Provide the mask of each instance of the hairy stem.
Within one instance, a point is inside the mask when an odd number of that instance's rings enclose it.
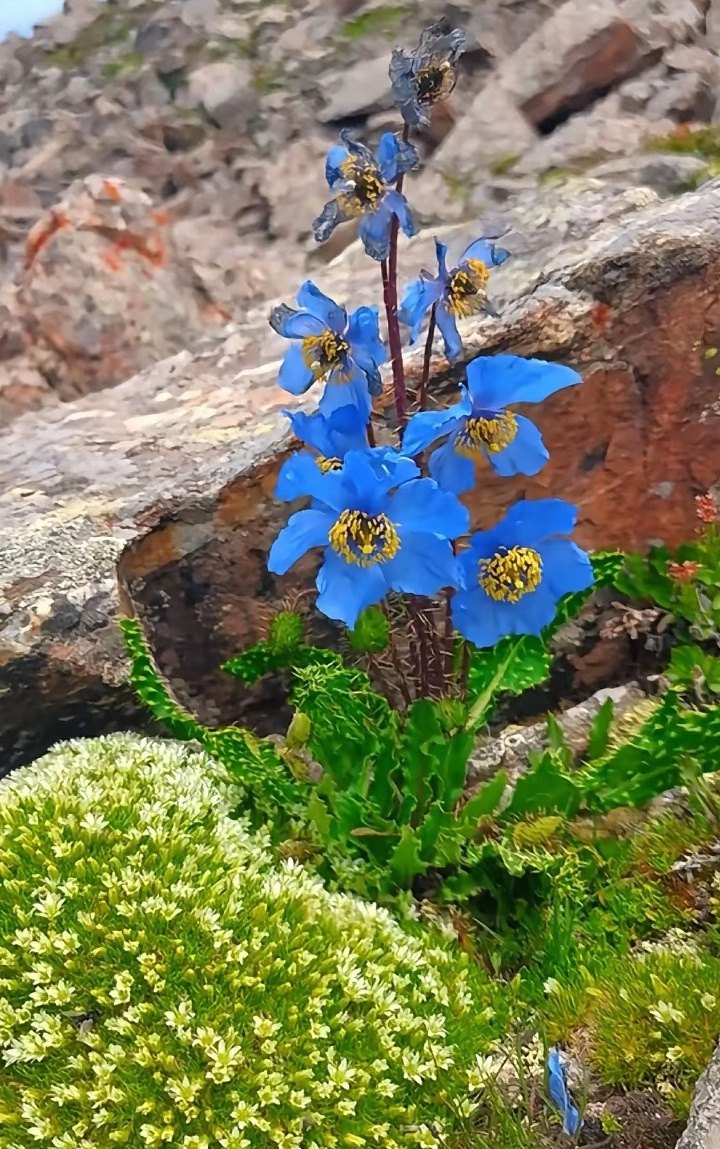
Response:
[[[394,395],[397,416],[401,437],[408,420],[408,405],[403,362],[402,345],[397,312],[397,280],[396,261],[394,277],[390,270],[393,252],[391,245],[390,259],[382,261],[381,266],[383,286],[383,293],[388,331],[388,337],[391,359]],[[397,255],[397,217],[393,217],[393,229],[395,256]]]
[[[434,338],[436,327],[436,305],[432,305],[425,347],[422,375],[419,392],[419,409],[424,411],[427,407],[428,390],[430,367]]]

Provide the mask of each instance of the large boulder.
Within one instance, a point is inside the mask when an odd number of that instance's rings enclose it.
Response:
[[[677,1149],[720,1149],[720,1047],[718,1047],[710,1064],[698,1083],[687,1126],[677,1145]]]
[[[0,743],[8,766],[28,759],[60,736],[90,733],[138,719],[125,683],[126,667],[116,625],[117,616],[133,611],[143,619],[159,663],[182,697],[212,722],[242,719],[265,731],[278,726],[278,697],[272,693],[247,693],[217,668],[223,660],[260,636],[267,614],[288,592],[308,587],[314,568],[310,560],[281,580],[267,574],[266,553],[288,510],[272,498],[278,465],[291,447],[281,410],[289,400],[274,384],[284,343],[268,331],[263,307],[237,325],[107,391],[22,416],[0,438]],[[472,499],[476,521],[489,526],[515,498],[561,494],[579,505],[579,540],[591,547],[643,548],[656,539],[677,544],[695,529],[694,498],[720,478],[720,180],[666,205],[645,189],[619,194],[594,184],[532,199],[523,215],[514,214],[508,241],[516,254],[492,280],[504,320],[467,321],[465,357],[503,351],[561,359],[584,372],[583,386],[560,393],[529,414],[541,425],[552,457],[550,465],[535,478],[507,481],[485,474]],[[331,295],[369,302],[377,298],[377,269],[350,249],[317,280]],[[432,394],[441,402],[453,392],[460,373],[438,356],[432,359]],[[431,266],[433,234],[423,234],[402,250],[402,268]],[[459,248],[479,231],[478,223],[457,228],[443,236]],[[422,350],[407,354],[408,376],[417,380]]]

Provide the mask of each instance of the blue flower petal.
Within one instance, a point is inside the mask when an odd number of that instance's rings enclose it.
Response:
[[[330,150],[326,158],[325,169],[325,175],[328,186],[332,188],[335,183],[342,178],[342,173],[340,169],[340,165],[349,158],[349,153],[346,147],[342,145],[335,145]]]
[[[327,324],[317,317],[306,311],[291,311],[288,308],[288,312],[277,332],[285,338],[302,339],[309,336],[321,336],[327,329]]]
[[[476,408],[494,411],[522,402],[540,402],[556,391],[581,382],[581,376],[569,367],[536,359],[528,359],[511,355],[480,356],[467,365],[467,376],[469,389]]]
[[[532,546],[535,542],[556,535],[568,535],[572,533],[577,521],[577,508],[564,500],[556,498],[533,500],[518,500],[508,511],[504,520],[495,528],[499,530],[512,526],[513,544],[528,545]]]
[[[461,356],[463,347],[455,318],[449,313],[444,305],[440,303],[436,312],[436,319],[437,325],[443,337],[445,354],[449,362],[453,362]]]
[[[359,227],[359,235],[363,243],[366,253],[372,258],[379,261],[386,259],[389,254],[392,214],[385,204],[385,197],[376,211],[364,216]]]
[[[548,1087],[551,1100],[563,1115],[563,1133],[572,1136],[576,1134],[581,1124],[578,1110],[574,1105],[568,1092],[566,1082],[566,1072],[561,1060],[558,1049],[554,1048],[548,1056]]]
[[[292,411],[286,410],[282,412],[290,421],[293,434],[304,443],[312,447],[321,455],[327,458],[342,458],[348,449],[362,449],[366,442],[366,428],[367,422],[363,412],[353,405],[348,404],[336,409],[328,418],[318,411],[310,414],[303,411]]]
[[[439,277],[445,284],[449,279],[449,273],[446,260],[448,248],[447,245],[442,243],[436,239],[435,245]]]
[[[328,377],[322,397],[317,407],[324,416],[329,417],[338,409],[350,405],[357,407],[363,414],[367,423],[372,407],[372,403],[368,388],[367,376],[358,369],[353,369],[352,362],[344,366],[335,367]]]
[[[287,350],[279,372],[277,381],[280,387],[292,394],[297,395],[305,393],[314,381],[313,372],[306,365],[301,344],[295,342]]]
[[[411,208],[405,196],[395,190],[391,190],[386,193],[383,202],[387,209],[397,216],[401,227],[406,236],[411,237],[418,233],[419,228]]]
[[[594,584],[594,576],[589,555],[570,540],[555,538],[538,543],[536,547],[543,563],[543,584],[547,584],[556,601],[568,593],[588,589]]]
[[[387,512],[394,523],[404,531],[423,532],[449,539],[454,539],[467,533],[469,526],[469,512],[452,493],[441,490],[431,478],[420,478],[403,484],[389,499]]]
[[[517,426],[517,433],[515,438],[506,448],[499,452],[488,452],[487,457],[497,474],[503,477],[510,477],[517,474],[535,475],[543,468],[549,458],[549,453],[545,447],[540,431],[532,422],[521,416],[515,415]]]
[[[339,333],[344,332],[347,324],[347,314],[344,308],[322,293],[310,280],[306,280],[301,286],[297,294],[297,301],[300,307],[318,318],[322,323],[324,328]]]
[[[399,592],[432,596],[443,588],[456,586],[458,579],[457,561],[454,555],[451,543],[446,539],[424,532],[408,532],[402,534],[400,548],[395,558],[384,564],[384,573],[392,589]]]
[[[419,469],[413,461],[397,452],[382,448],[376,448],[363,451],[351,451],[347,453],[341,475],[347,491],[354,495],[354,500],[345,505],[361,508],[373,514],[385,503],[387,494],[392,488],[419,476]]]
[[[381,564],[365,568],[348,563],[329,547],[326,552],[325,561],[318,573],[316,583],[319,594],[316,604],[318,610],[330,618],[344,623],[349,628],[353,628],[360,613],[369,606],[381,601],[388,589]]]
[[[292,501],[307,494],[308,485],[313,486],[319,470],[314,456],[308,452],[297,453],[285,460],[280,469],[274,494],[276,498],[285,501]]]
[[[313,234],[316,242],[321,243],[326,241],[340,224],[351,218],[343,208],[337,198],[333,198],[325,204],[319,216],[314,219],[312,225]]]
[[[403,450],[406,455],[414,456],[423,451],[441,437],[455,432],[471,410],[469,402],[464,400],[447,408],[421,412],[411,417],[403,436]]]
[[[412,329],[409,341],[411,345],[418,339],[425,315],[442,296],[444,288],[440,279],[432,279],[420,278],[407,285],[398,314],[399,321]]]
[[[495,645],[498,641],[509,634],[513,633],[514,620],[512,604],[497,603],[489,597],[481,587],[476,585],[470,589],[458,591],[452,598],[452,618],[455,629],[477,647],[482,648]]]
[[[388,355],[387,347],[380,338],[379,328],[378,311],[377,307],[362,306],[352,313],[349,320],[345,336],[351,347],[352,356],[358,363],[369,358],[375,365],[381,365],[387,361]]]
[[[475,466],[473,460],[465,456],[458,455],[455,451],[455,439],[452,435],[446,443],[431,454],[429,461],[429,473],[442,489],[458,495],[472,489],[475,481]]]
[[[291,516],[287,524],[280,533],[271,547],[267,564],[268,570],[281,576],[310,549],[320,546],[326,546],[328,542],[328,532],[336,519],[335,515],[327,510],[307,509],[298,512]]]
[[[488,268],[502,265],[510,256],[509,252],[496,246],[486,238],[480,238],[469,245],[463,252],[458,262],[459,266],[467,260],[477,260],[485,264]]]
[[[388,183],[394,182],[398,174],[398,156],[400,151],[399,142],[395,134],[391,132],[385,132],[380,138],[376,152],[376,159],[384,180]]]

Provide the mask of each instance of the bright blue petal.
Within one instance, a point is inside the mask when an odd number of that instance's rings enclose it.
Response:
[[[581,382],[581,376],[569,367],[536,359],[528,359],[512,355],[480,356],[467,365],[468,386],[476,408],[494,411],[522,402],[539,402],[559,390]]]
[[[297,301],[299,306],[320,320],[324,328],[339,333],[344,332],[347,324],[347,314],[344,308],[322,293],[311,281],[307,280],[301,286],[297,294]]]
[[[446,259],[447,255],[448,247],[436,239],[435,242],[436,255],[437,259],[439,276],[442,281],[447,282],[449,278]]]
[[[484,238],[481,238],[472,242],[463,252],[458,262],[459,265],[468,260],[476,260],[485,264],[488,268],[501,265],[510,257],[510,253]]]
[[[475,481],[475,468],[473,459],[456,454],[454,436],[450,436],[446,443],[431,454],[429,461],[429,473],[442,489],[458,495],[472,489]]]
[[[433,534],[408,532],[402,534],[400,548],[395,558],[384,564],[385,575],[392,589],[400,592],[431,596],[444,588],[457,586],[458,577],[457,562],[450,542]]]
[[[302,339],[308,336],[321,336],[327,329],[327,324],[314,315],[304,311],[289,311],[278,330],[279,334],[286,338]]]
[[[587,553],[570,540],[560,539],[551,539],[536,545],[543,564],[543,585],[547,584],[556,601],[568,593],[588,589],[594,584],[594,576],[590,559]]]
[[[351,347],[351,353],[356,362],[365,368],[365,363],[370,362],[378,367],[387,361],[388,355],[387,347],[381,340],[379,330],[378,311],[377,307],[361,306],[350,317],[345,336]]]
[[[363,413],[366,423],[369,418],[372,406],[367,379],[364,373],[359,370],[352,370],[352,366],[348,365],[350,370],[340,367],[333,370],[328,378],[322,397],[318,405],[318,409],[324,416],[329,417],[338,409],[350,405],[357,407]]]
[[[418,339],[425,315],[439,300],[443,293],[443,285],[440,279],[430,279],[420,278],[407,285],[398,314],[399,321],[407,326],[411,327],[410,344],[415,343]]]
[[[455,629],[462,635],[481,648],[495,645],[500,639],[514,632],[515,618],[512,604],[497,603],[488,596],[483,589],[476,585],[467,590],[460,590],[452,598],[452,619]]]
[[[513,542],[522,545],[532,545],[537,541],[557,535],[568,535],[572,533],[577,521],[577,508],[562,499],[553,498],[536,500],[519,500],[508,511],[502,524],[498,524],[498,529],[505,527],[512,528]]]
[[[310,549],[320,546],[326,546],[328,542],[328,532],[336,519],[335,515],[325,510],[310,509],[297,512],[291,517],[272,545],[268,559],[268,570],[281,576]]]
[[[440,303],[436,312],[436,319],[437,325],[443,337],[446,356],[449,362],[453,362],[461,356],[463,346],[458,330],[455,318],[449,313],[444,305]]]
[[[513,609],[513,633],[539,636],[545,627],[551,623],[556,616],[557,599],[543,580],[536,590],[525,595],[515,604],[509,604]]]
[[[321,455],[327,458],[342,458],[348,449],[362,449],[366,442],[366,417],[355,405],[346,405],[336,409],[328,418],[318,411],[311,414],[301,411],[283,411],[290,421],[293,434],[303,442],[311,446]]]
[[[470,404],[466,401],[462,401],[446,408],[417,413],[411,417],[403,436],[403,450],[407,455],[414,456],[424,450],[441,437],[455,432],[470,412]]]
[[[329,187],[332,187],[342,176],[340,169],[340,165],[350,157],[347,148],[342,145],[335,145],[330,150],[326,158],[325,169],[325,176]]]
[[[423,532],[449,539],[454,539],[467,533],[469,526],[469,513],[452,493],[441,490],[431,478],[422,478],[406,483],[388,498],[387,514],[402,531]]]
[[[361,451],[350,451],[346,456],[342,474],[344,484],[348,493],[354,496],[352,504],[349,500],[347,504],[374,514],[386,501],[387,493],[394,487],[418,477],[419,471],[415,463],[410,459],[396,452],[391,452],[383,448]]]
[[[397,137],[391,132],[386,132],[381,137],[376,152],[376,159],[384,180],[388,183],[394,182],[398,174],[398,157],[400,149]]]
[[[305,393],[314,381],[314,374],[306,365],[301,344],[295,342],[288,349],[283,360],[278,376],[278,385],[292,394],[297,395]]]
[[[392,216],[383,199],[376,211],[363,217],[359,229],[359,234],[367,254],[372,258],[379,261],[386,259],[389,253]]]
[[[563,1115],[563,1131],[566,1135],[575,1136],[581,1124],[579,1114],[568,1092],[566,1082],[566,1074],[558,1049],[553,1049],[548,1058],[548,1087],[551,1099]]]
[[[517,429],[516,437],[506,448],[499,452],[488,452],[487,457],[496,472],[503,477],[509,477],[517,474],[535,475],[542,469],[549,458],[549,453],[545,447],[540,431],[532,422],[521,416],[516,415]]]
[[[276,488],[274,493],[276,498],[285,501],[292,501],[307,494],[308,482],[312,487],[319,471],[315,457],[308,452],[299,452],[286,460],[282,465],[279,472]]]
[[[349,628],[353,628],[359,614],[367,607],[381,601],[388,589],[381,564],[365,568],[347,562],[329,547],[326,552],[325,562],[318,572],[316,583],[319,594],[316,604],[317,609],[328,617],[344,623]]]
[[[417,234],[419,229],[413,213],[404,195],[394,190],[392,190],[386,193],[383,201],[387,209],[397,216],[401,227],[406,236],[411,237]]]

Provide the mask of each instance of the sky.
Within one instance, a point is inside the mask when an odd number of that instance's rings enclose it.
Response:
[[[62,0],[0,0],[0,39],[4,38],[9,32],[14,31],[24,35],[29,35],[32,31],[34,24],[61,10],[62,6]]]

